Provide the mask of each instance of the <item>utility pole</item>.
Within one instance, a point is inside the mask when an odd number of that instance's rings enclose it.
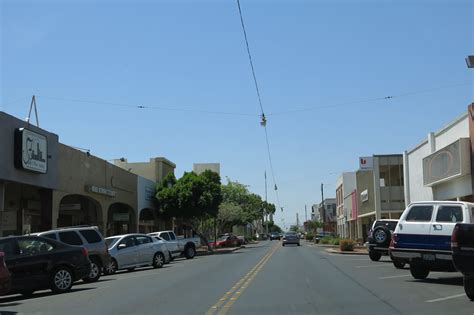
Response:
[[[265,183],[265,200],[267,206],[267,182],[266,169],[264,173]],[[267,217],[266,224],[266,233],[268,236],[269,231],[268,226],[268,219]],[[268,209],[264,209],[266,213],[266,211]]]
[[[322,203],[321,201],[322,207],[322,216],[321,220],[323,224],[323,232],[324,230],[325,214],[324,196],[324,185],[325,184],[321,183],[321,193]]]
[[[305,203],[305,222],[308,221],[307,214],[307,207]]]

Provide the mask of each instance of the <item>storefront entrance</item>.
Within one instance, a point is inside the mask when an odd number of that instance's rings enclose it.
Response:
[[[137,220],[136,216],[132,207],[126,204],[122,203],[113,203],[109,208],[108,212],[107,229],[107,236],[124,234],[131,233],[135,233],[137,230]]]
[[[65,196],[61,199],[59,209],[59,214],[57,222],[57,227],[63,227],[79,225],[91,225],[98,226],[101,230],[103,226],[102,217],[102,209],[98,201],[86,196],[75,194]]]

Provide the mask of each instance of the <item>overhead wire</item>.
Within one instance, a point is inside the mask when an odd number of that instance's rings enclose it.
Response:
[[[274,186],[274,190],[276,195],[277,205],[283,212],[283,208],[280,207],[280,202],[277,183],[275,177],[275,176],[270,146],[266,122],[267,123],[263,107],[260,91],[256,75],[249,43],[246,30],[241,7],[240,0],[236,0],[240,19],[242,31],[244,37],[247,54],[251,69],[254,84],[256,92],[261,113],[261,124],[264,128],[265,134],[266,145],[271,173]]]

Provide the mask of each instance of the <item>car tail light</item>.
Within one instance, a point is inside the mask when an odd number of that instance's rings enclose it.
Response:
[[[397,243],[399,241],[399,237],[398,234],[393,234],[391,239],[390,246],[390,247],[394,247]]]
[[[88,250],[86,248],[82,248],[82,254],[84,257],[88,257]]]
[[[459,227],[457,224],[454,228],[453,232],[451,236],[451,247],[453,248],[457,248],[459,247],[458,240]]]

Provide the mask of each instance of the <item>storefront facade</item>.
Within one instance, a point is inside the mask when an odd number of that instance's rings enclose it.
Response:
[[[405,174],[405,185],[406,205],[416,201],[445,200],[473,201],[472,194],[473,185],[472,172],[472,146],[474,135],[472,103],[467,111],[438,131],[429,133],[427,139],[422,142],[412,149],[404,152]]]
[[[51,214],[51,210],[53,190],[58,187],[58,136],[0,111],[0,146],[1,150],[0,159],[0,236],[35,232],[51,228],[53,224]]]

